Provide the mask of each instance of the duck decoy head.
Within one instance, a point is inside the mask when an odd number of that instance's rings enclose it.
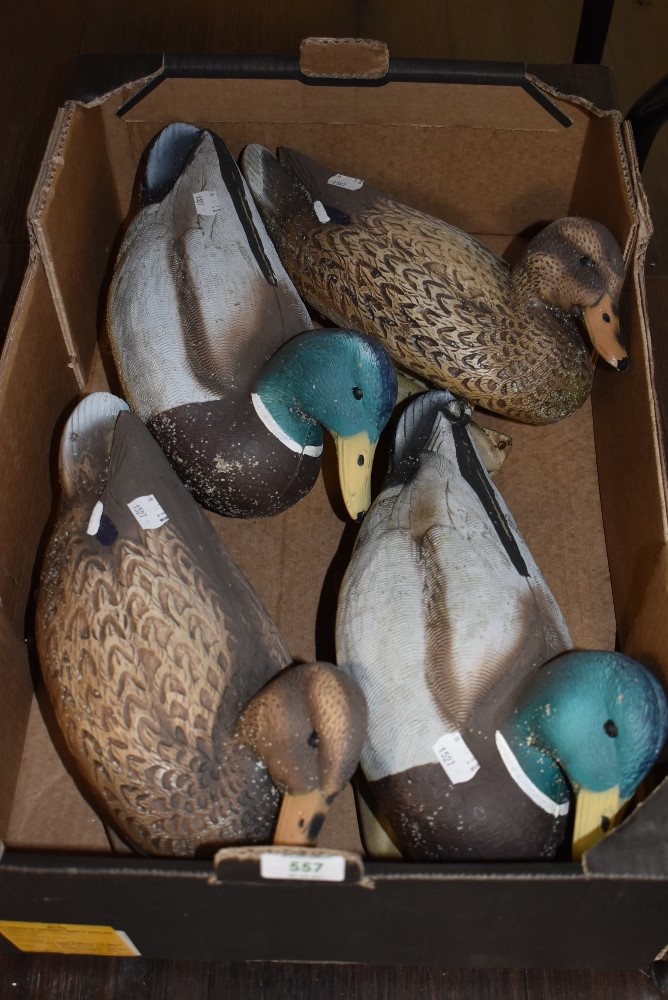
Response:
[[[264,367],[254,387],[253,398],[258,413],[271,420],[276,430],[306,446],[322,444],[322,428],[329,430],[336,442],[341,488],[347,510],[354,520],[359,520],[370,505],[371,466],[378,439],[393,410],[397,395],[397,380],[394,367],[385,348],[371,337],[354,330],[310,330],[293,338],[277,352]]]
[[[620,335],[619,314],[619,298],[624,277],[624,264],[621,251],[615,239],[606,227],[589,219],[577,217],[565,217],[547,226],[529,244],[513,270],[515,275],[525,272],[530,272],[537,296],[545,302],[575,316],[583,321],[595,351],[612,366],[622,371],[628,369],[629,357]]]
[[[272,781],[284,795],[274,834],[274,844],[314,845],[331,804],[355,771],[366,735],[367,709],[363,693],[357,682],[330,664],[317,662],[297,665],[284,670],[251,699],[238,720],[236,734],[241,741],[247,743],[266,764]]]
[[[527,683],[524,694],[520,699],[514,726],[524,731],[526,744],[544,750],[561,768],[566,775],[576,796],[575,827],[573,837],[573,854],[577,858],[606,832],[656,761],[668,735],[668,701],[661,685],[645,667],[623,654],[604,651],[573,651],[561,655],[540,669]]]

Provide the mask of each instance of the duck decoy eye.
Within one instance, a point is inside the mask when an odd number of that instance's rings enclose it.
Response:
[[[307,742],[310,747],[314,749],[318,748],[320,741],[319,733],[315,730],[313,730],[308,738]]]
[[[361,400],[364,395],[363,390],[357,386],[352,387],[352,394],[356,400]]]
[[[614,738],[618,736],[618,730],[616,725],[612,719],[608,719],[604,724],[603,728],[605,732],[609,737]]]
[[[595,265],[594,261],[588,255],[584,255],[580,257],[579,262],[582,267],[589,268],[593,268]]]

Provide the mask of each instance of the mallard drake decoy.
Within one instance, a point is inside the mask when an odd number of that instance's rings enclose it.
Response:
[[[206,129],[176,122],[163,130],[149,149],[141,191],[142,208],[128,228],[114,271],[107,308],[109,336],[122,387],[130,406],[145,422],[196,499],[210,509],[229,516],[256,517],[276,514],[298,501],[311,489],[320,470],[324,427],[331,431],[337,442],[343,497],[351,516],[356,519],[370,503],[369,475],[375,444],[394,406],[397,379],[387,353],[373,339],[352,331],[313,331],[310,317],[283,268],[235,162],[221,139]]]
[[[116,831],[136,849],[150,855],[189,856],[208,854],[225,845],[271,842],[290,843],[314,843],[328,806],[354,770],[365,731],[366,707],[358,685],[328,663],[290,665],[293,661],[279,631],[245,577],[227,553],[207,517],[182,484],[142,421],[109,393],[86,396],[68,420],[59,452],[64,505],[45,555],[37,606],[37,644],[45,682],[70,754]]]
[[[396,844],[410,858],[426,860],[544,859],[556,855],[566,834],[570,787],[598,792],[615,787],[617,800],[629,797],[660,751],[668,726],[666,699],[659,685],[645,669],[614,653],[570,653],[571,639],[559,609],[499,493],[490,482],[467,431],[470,410],[444,390],[421,395],[405,409],[398,426],[392,465],[385,485],[364,519],[341,589],[336,627],[337,661],[364,689],[369,713],[368,736],[360,760],[372,802],[389,826]],[[577,840],[585,843],[590,831],[578,817]],[[615,811],[607,799],[595,819]]]
[[[280,148],[277,157],[256,143],[242,151],[241,167],[282,261],[303,298],[330,321],[375,334],[387,347],[397,365],[479,406],[525,423],[550,423],[579,409],[591,390],[593,368],[574,318],[583,318],[596,350],[619,370],[628,367],[628,358],[619,336],[618,301],[624,273],[622,255],[614,238],[601,224],[577,217],[557,220],[532,239],[513,268],[478,240],[446,223],[380,193],[361,179],[341,175],[292,149]]]

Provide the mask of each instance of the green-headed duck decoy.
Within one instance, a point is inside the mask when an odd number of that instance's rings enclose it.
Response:
[[[109,336],[123,391],[131,407],[149,427],[184,482],[201,504],[224,515],[244,517],[272,516],[295,503],[311,489],[320,469],[324,429],[331,431],[337,443],[343,498],[352,517],[359,518],[370,502],[369,475],[375,446],[396,399],[396,377],[387,353],[374,339],[350,330],[313,331],[310,317],[280,262],[238,168],[222,140],[210,131],[176,122],[161,131],[148,150],[140,193],[142,208],[129,226],[116,262],[107,307]]]
[[[668,731],[668,710],[661,686],[644,667],[614,652],[570,652],[571,640],[559,609],[502,498],[488,478],[467,430],[470,409],[443,390],[421,395],[405,409],[398,424],[392,466],[384,486],[365,518],[341,589],[337,620],[337,661],[364,689],[369,713],[368,736],[360,759],[369,797],[399,850],[415,860],[541,859],[557,856],[567,833],[572,788],[577,794],[574,851],[580,853],[603,816],[612,820],[622,801],[630,797],[657,757]],[[592,811],[583,806],[593,793],[605,792]]]

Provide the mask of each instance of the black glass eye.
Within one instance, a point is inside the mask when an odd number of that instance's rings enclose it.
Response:
[[[604,724],[603,728],[605,732],[609,737],[614,738],[618,736],[618,730],[616,725],[612,719],[608,719]]]
[[[315,749],[319,747],[320,738],[318,732],[315,730],[313,730],[307,740],[309,746]]]
[[[363,391],[359,386],[354,386],[352,390],[353,397],[357,400],[361,400],[363,397]]]
[[[580,257],[579,262],[582,267],[591,268],[595,266],[594,262],[588,255],[584,255]]]

